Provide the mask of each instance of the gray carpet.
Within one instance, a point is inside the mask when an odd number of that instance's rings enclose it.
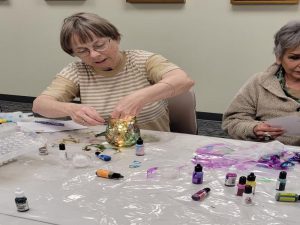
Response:
[[[207,120],[199,119],[197,120],[198,124],[198,134],[200,135],[207,136],[220,137],[225,138],[229,138],[229,137],[221,128],[221,121]],[[30,103],[16,102],[6,101],[0,100],[0,109],[4,112],[11,112],[18,111],[27,112],[31,112],[32,108],[32,104]]]

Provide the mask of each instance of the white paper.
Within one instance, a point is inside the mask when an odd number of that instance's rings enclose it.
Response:
[[[285,131],[285,135],[291,135],[295,136],[300,135],[300,117],[296,116],[284,116],[286,117],[281,117],[273,118],[269,120],[266,121],[266,123],[272,126],[276,127],[280,127],[284,129]]]
[[[39,119],[39,121],[52,121],[62,123],[65,125],[63,126],[58,126],[46,124],[37,123],[33,121],[29,122],[17,122],[17,124],[21,129],[25,131],[42,132],[55,132],[71,130],[84,129],[88,127],[84,126],[83,126],[79,124],[78,124],[71,120],[67,121],[53,120],[46,119],[48,120],[43,120]]]

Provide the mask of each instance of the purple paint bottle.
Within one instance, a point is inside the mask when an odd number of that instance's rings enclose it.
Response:
[[[203,175],[202,168],[201,164],[197,164],[194,169],[193,175],[192,178],[192,183],[197,184],[202,184],[203,182]]]

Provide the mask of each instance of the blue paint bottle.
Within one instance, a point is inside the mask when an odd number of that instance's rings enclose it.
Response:
[[[192,178],[192,183],[197,184],[202,184],[203,182],[203,175],[202,168],[201,164],[197,164],[194,169],[193,175]]]

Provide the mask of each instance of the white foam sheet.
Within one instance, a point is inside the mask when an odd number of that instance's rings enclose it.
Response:
[[[104,153],[112,156],[112,160],[108,162],[102,161],[93,156],[94,152],[85,152],[91,159],[90,165],[85,168],[74,168],[71,160],[65,161],[60,160],[58,156],[58,149],[56,144],[48,149],[49,155],[41,156],[35,151],[22,156],[16,161],[0,167],[0,221],[8,221],[17,216],[19,224],[28,224],[28,220],[51,224],[84,224],[88,225],[105,224],[123,225],[128,224],[236,224],[278,225],[298,224],[299,203],[276,202],[274,198],[276,193],[275,186],[279,171],[256,167],[243,171],[238,171],[238,177],[253,172],[257,175],[257,186],[254,199],[255,204],[251,206],[244,205],[241,198],[236,196],[236,187],[224,187],[225,175],[227,171],[222,169],[217,170],[204,168],[204,183],[200,185],[192,184],[191,179],[194,166],[191,162],[192,155],[197,148],[212,143],[232,142],[236,145],[244,146],[252,143],[191,135],[146,131],[141,131],[144,136],[145,150],[146,154],[142,156],[135,156],[134,147],[123,149],[119,154],[112,150],[105,150]],[[22,213],[17,212],[14,200],[14,189],[19,186],[25,193],[28,198],[30,210]],[[286,191],[300,193],[298,178],[300,173],[298,164],[294,169],[288,171]],[[81,153],[87,139],[83,136],[92,135],[81,131],[71,133],[81,138],[81,143],[67,144],[66,147],[70,157],[77,153]],[[111,170],[123,174],[125,179],[113,180],[97,177],[94,172],[99,168]],[[190,196],[204,187],[208,187],[212,190],[204,201],[193,201]],[[48,143],[57,143],[64,133],[47,135]],[[157,166],[157,173],[148,179],[146,173],[147,169]],[[134,160],[141,161],[140,167],[134,168],[128,168]],[[103,127],[99,127],[99,132],[104,131]],[[99,141],[104,141],[103,137],[99,137]],[[296,146],[294,150],[300,151]],[[177,168],[181,167],[180,173]]]

